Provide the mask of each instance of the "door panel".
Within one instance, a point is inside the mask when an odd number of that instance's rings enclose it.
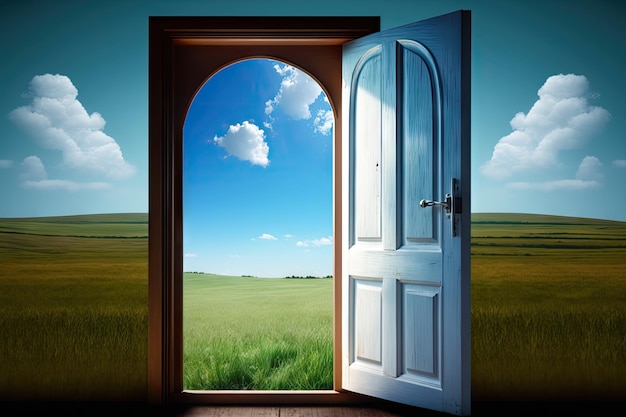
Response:
[[[418,379],[426,377],[432,382],[436,381],[438,366],[439,348],[438,344],[439,336],[438,325],[440,316],[438,307],[439,301],[439,286],[429,286],[412,283],[401,283],[402,309],[401,316],[405,318],[402,323],[402,333],[401,338],[403,345],[401,350],[403,353],[401,375]]]
[[[389,400],[465,416],[470,412],[469,268],[469,52],[469,12],[458,12],[370,35],[343,45],[343,179],[342,224],[344,237],[342,251],[342,380],[344,389]],[[454,200],[459,210],[448,210]],[[420,204],[423,199],[439,203]]]
[[[359,362],[366,366],[379,370],[382,363],[382,337],[381,333],[382,327],[382,290],[381,281],[354,279],[354,285],[355,315],[357,319],[355,322],[355,356],[354,360]]]
[[[402,160],[403,202],[404,245],[414,242],[432,242],[436,237],[432,210],[415,210],[424,196],[434,196],[437,188],[437,179],[439,136],[441,122],[439,92],[441,87],[438,82],[437,73],[429,54],[417,42],[399,41],[397,46],[399,73],[403,75],[399,81],[399,92],[402,101],[400,117],[402,121],[401,132],[403,150],[400,156]]]
[[[355,184],[355,207],[356,239],[361,242],[381,242],[381,210],[380,203],[381,175],[379,167],[381,155],[381,104],[379,99],[381,92],[381,48],[376,47],[366,52],[354,71],[353,94],[354,111],[352,124],[355,128],[355,137],[357,138],[359,151],[355,156],[354,166],[356,177],[364,179]]]

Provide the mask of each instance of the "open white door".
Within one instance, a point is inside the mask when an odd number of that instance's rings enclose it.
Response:
[[[469,415],[471,410],[470,272],[470,11],[458,11],[453,13],[370,35],[345,44],[343,48],[343,179],[342,222],[343,228],[342,271],[342,389],[388,400],[458,415]]]

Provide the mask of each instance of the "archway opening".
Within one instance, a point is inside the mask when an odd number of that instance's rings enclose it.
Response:
[[[183,130],[183,390],[324,390],[333,388],[333,112],[323,88],[302,70],[284,62],[266,58],[250,58],[232,63],[212,75],[197,92],[186,115]]]

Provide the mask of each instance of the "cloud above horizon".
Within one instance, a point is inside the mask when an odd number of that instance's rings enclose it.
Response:
[[[29,91],[24,95],[32,100],[29,104],[17,108],[9,113],[10,120],[30,134],[42,148],[60,151],[62,155],[62,167],[74,174],[89,174],[112,180],[122,180],[130,177],[136,173],[135,167],[125,160],[120,147],[113,138],[104,133],[105,120],[98,112],[89,114],[77,98],[79,92],[68,76],[57,74],[44,74],[33,77],[29,85]],[[96,184],[100,187],[105,183],[93,183],[82,185],[74,181],[58,180],[50,180],[46,178],[39,179],[27,186],[38,188],[47,188],[52,187],[73,189],[92,188]],[[21,165],[27,170],[35,169],[36,163],[32,156],[26,158]],[[38,156],[36,158],[43,169],[43,164]],[[26,175],[33,174],[29,170]]]
[[[319,239],[318,239],[299,241],[296,244],[296,246],[301,247],[309,247],[313,246],[315,247],[331,245],[333,244],[334,240],[333,236],[329,236],[327,237],[323,237]]]
[[[576,174],[575,179],[565,179],[540,182],[512,182],[507,184],[507,188],[514,189],[527,190],[553,191],[558,189],[573,190],[580,190],[594,188],[598,188],[602,186],[601,180],[604,176],[601,171],[602,164],[598,158],[593,156],[586,156],[579,165]]]
[[[328,100],[319,84],[304,72],[292,66],[275,64],[273,68],[282,78],[280,85],[276,94],[272,99],[266,101],[264,111],[268,118],[263,123],[264,131],[254,123],[247,121],[230,126],[225,135],[221,136],[215,135],[212,141],[226,150],[229,155],[235,156],[241,160],[248,161],[254,165],[265,167],[269,165],[269,146],[266,140],[265,130],[274,133],[274,112],[280,108],[284,115],[296,120],[305,120],[313,118],[311,106],[321,97],[320,101],[326,108],[317,109],[313,124],[314,132],[329,136],[332,130],[334,122],[334,116]]]
[[[510,122],[513,131],[500,139],[494,148],[491,159],[481,166],[481,173],[490,178],[504,180],[542,173],[549,173],[566,166],[561,158],[563,152],[582,148],[603,129],[610,118],[610,113],[602,107],[589,105],[589,100],[597,96],[589,90],[589,82],[585,76],[572,74],[560,74],[549,77],[538,91],[539,98],[527,113],[520,112],[515,115]],[[579,165],[576,178],[547,181],[543,183],[512,182],[509,186],[515,188],[557,189],[555,188],[576,189],[599,186],[601,163],[595,156],[586,156]]]
[[[317,115],[314,121],[314,130],[324,135],[329,135],[332,130],[334,123],[334,115],[332,110],[326,110],[322,109],[318,111]]]
[[[53,179],[48,179],[48,175],[42,162],[38,156],[29,156],[24,159],[21,164],[22,171],[20,175],[22,181],[21,185],[25,188],[48,190],[58,190],[60,189],[69,191],[92,190],[100,190],[110,188],[110,184],[106,182],[95,182],[81,183],[69,180]]]
[[[317,109],[313,123],[314,132],[324,135],[329,135],[332,130],[334,122],[333,114],[328,99],[319,84],[306,73],[290,65],[277,65],[272,66],[282,78],[279,90],[273,98],[265,102],[265,113],[270,120],[264,122],[264,126],[269,130],[273,130],[274,111],[279,108],[289,117],[296,120],[307,120],[313,117],[311,106],[322,96],[325,108]]]
[[[235,125],[231,125],[224,136],[214,136],[213,142],[226,150],[229,154],[234,156],[243,161],[248,161],[254,165],[259,165],[265,168],[270,162],[268,158],[269,151],[269,147],[265,140],[265,135],[264,131],[254,124],[247,121],[244,121]]]
[[[279,239],[272,235],[267,233],[264,233],[258,237],[259,239],[264,240],[277,240]]]
[[[273,99],[269,100],[265,103],[265,113],[270,116],[276,107],[280,107],[287,115],[296,120],[311,118],[311,114],[310,107],[322,92],[322,90],[318,83],[305,73],[292,66],[288,65],[281,66],[277,64],[273,66],[277,73],[283,77],[279,90]]]

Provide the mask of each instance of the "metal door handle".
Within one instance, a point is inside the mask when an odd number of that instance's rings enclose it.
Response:
[[[419,204],[423,208],[434,206],[439,206],[444,207],[447,217],[451,217],[452,223],[452,237],[457,235],[458,224],[457,224],[460,219],[462,212],[462,199],[460,196],[460,187],[459,182],[456,178],[452,178],[452,192],[454,193],[454,197],[450,194],[446,194],[445,201],[437,201],[422,199]]]
[[[441,206],[445,208],[446,212],[450,212],[450,207],[451,197],[448,193],[446,196],[446,201],[444,202],[428,200],[423,199],[420,201],[420,205],[423,209],[424,208],[432,206]]]

